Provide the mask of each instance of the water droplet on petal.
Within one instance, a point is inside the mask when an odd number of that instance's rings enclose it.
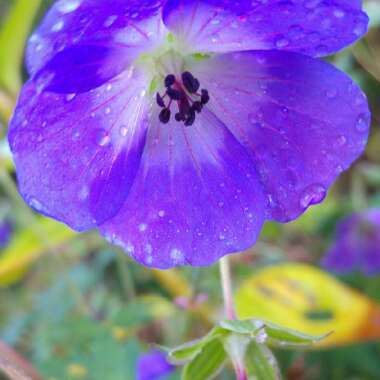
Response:
[[[362,132],[363,132],[367,131],[369,123],[368,116],[364,114],[360,114],[356,122],[356,127],[357,131]]]
[[[79,6],[80,4],[80,0],[62,0],[56,5],[58,6],[58,10],[62,13],[67,13],[75,11]]]
[[[279,38],[275,43],[276,47],[280,49],[288,46],[289,45],[289,41],[287,39],[283,38]]]
[[[60,20],[54,24],[51,29],[53,32],[57,32],[62,30],[64,26],[64,21],[62,20]]]
[[[339,19],[344,17],[345,16],[345,12],[344,11],[340,9],[335,9],[333,13],[335,17]]]
[[[323,185],[319,184],[313,184],[306,188],[306,189],[303,193],[300,200],[300,204],[302,208],[306,209],[308,206],[320,203],[325,197],[326,195],[326,189]]]
[[[66,101],[69,102],[73,100],[76,96],[76,93],[74,93],[66,95]]]
[[[338,137],[335,142],[334,146],[337,147],[344,147],[342,146],[346,145],[347,139],[345,136],[342,135]]]
[[[128,133],[128,129],[127,127],[123,125],[123,126],[120,127],[119,131],[121,136],[126,137]]]
[[[30,206],[34,209],[39,212],[41,212],[43,208],[42,204],[35,198],[31,198],[29,202]]]
[[[111,139],[108,133],[104,130],[99,130],[96,134],[96,141],[99,146],[105,146],[109,144],[111,140]]]

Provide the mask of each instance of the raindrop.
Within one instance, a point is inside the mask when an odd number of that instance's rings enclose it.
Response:
[[[356,127],[357,131],[362,132],[363,132],[367,131],[368,125],[368,119],[367,115],[363,114],[360,114],[356,122]]]
[[[126,137],[128,133],[128,128],[126,126],[122,125],[119,130],[121,136]]]
[[[69,102],[75,98],[77,96],[75,95],[77,94],[74,93],[66,95],[66,101]]]
[[[31,198],[29,202],[30,206],[34,209],[39,212],[42,211],[43,207],[41,203],[35,198]]]
[[[342,135],[337,138],[335,143],[335,147],[343,147],[345,144],[346,146],[347,138],[344,136]]]
[[[317,204],[319,203],[325,198],[326,194],[326,189],[323,185],[319,184],[313,184],[309,186],[308,186],[304,192],[303,193],[300,200],[300,206],[305,209],[306,208],[311,205]]]
[[[58,5],[58,10],[63,13],[67,13],[75,11],[79,6],[80,4],[80,0],[64,0],[66,1],[61,1]]]
[[[109,144],[111,140],[110,136],[108,134],[105,130],[99,130],[96,135],[96,141],[99,146],[105,146]]]
[[[345,12],[344,11],[340,9],[335,9],[333,13],[336,18],[340,18],[339,19],[344,17],[345,16]]]
[[[267,333],[263,330],[262,330],[257,334],[256,339],[255,337],[257,343],[261,344],[265,343],[268,338],[268,337]]]
[[[277,48],[283,48],[288,46],[289,45],[289,41],[287,39],[283,38],[278,38],[280,39],[276,40],[275,44]]]
[[[57,22],[52,26],[51,30],[54,32],[57,32],[62,30],[64,25],[64,21],[62,20],[61,20]]]
[[[141,223],[138,227],[138,228],[140,232],[144,232],[147,228],[147,224],[143,223]]]

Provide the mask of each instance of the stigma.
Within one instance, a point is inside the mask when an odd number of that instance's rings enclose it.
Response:
[[[174,117],[177,122],[183,122],[185,126],[191,126],[195,121],[197,113],[200,114],[204,106],[208,103],[210,98],[207,89],[200,89],[200,83],[198,79],[193,76],[190,72],[186,71],[181,74],[181,78],[176,78],[176,76],[172,74],[167,75],[164,80],[166,91],[163,96],[159,93],[156,94],[156,102],[162,109],[159,114],[159,119],[161,123],[166,124],[170,121],[172,114],[171,107],[173,103],[177,103],[178,112],[176,112]]]

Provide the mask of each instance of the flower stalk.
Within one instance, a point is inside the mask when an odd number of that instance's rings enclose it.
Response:
[[[237,319],[236,313],[233,300],[232,283],[231,271],[229,257],[225,255],[219,262],[220,268],[221,284],[223,292],[224,305],[226,317],[231,320]],[[247,380],[248,378],[244,366],[243,362],[243,358],[236,358],[233,361],[234,371],[235,369],[236,380]]]
[[[220,261],[220,265],[221,287],[222,285],[224,304],[226,317],[231,320],[236,319],[236,314],[233,302],[232,287],[231,275],[230,264],[228,256],[224,256]]]

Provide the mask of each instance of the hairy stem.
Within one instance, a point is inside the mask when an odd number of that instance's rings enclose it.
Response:
[[[236,315],[234,305],[233,303],[232,288],[230,265],[228,256],[224,256],[220,261],[220,269],[221,283],[223,291],[224,304],[226,317],[231,320],[236,319]]]
[[[232,285],[230,264],[228,256],[225,256],[219,261],[220,267],[221,285],[223,290],[223,294],[225,311],[226,317],[231,320],[237,319],[233,299]],[[235,369],[236,380],[247,380],[248,378],[243,363],[239,361],[233,361],[234,371]]]

